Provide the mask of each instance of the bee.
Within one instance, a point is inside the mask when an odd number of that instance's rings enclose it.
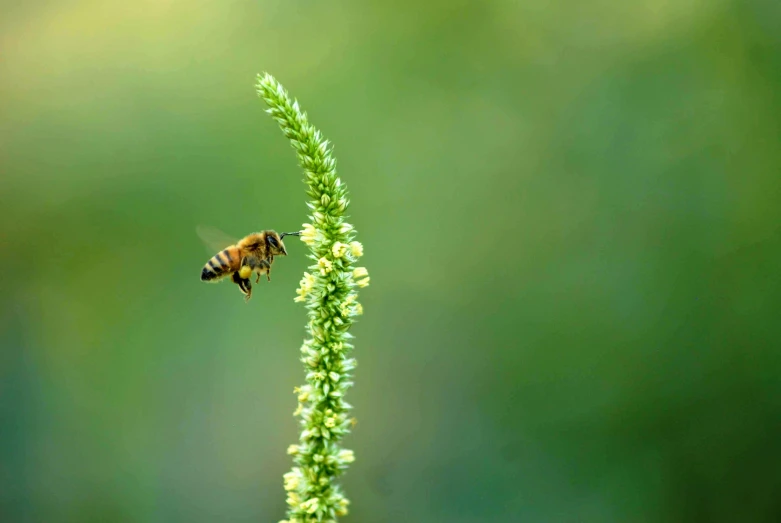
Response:
[[[279,234],[272,230],[267,230],[250,234],[237,241],[225,235],[218,230],[210,228],[199,227],[197,231],[202,240],[213,249],[220,250],[206,263],[201,272],[201,280],[207,282],[217,282],[229,277],[236,284],[245,296],[245,301],[250,300],[252,291],[251,278],[253,272],[256,276],[255,283],[259,283],[261,276],[265,274],[269,282],[274,256],[288,255],[282,238],[286,236],[299,236],[301,232],[285,233]]]

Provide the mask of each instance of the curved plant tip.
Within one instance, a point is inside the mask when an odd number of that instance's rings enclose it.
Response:
[[[258,75],[257,92],[270,108],[266,110],[278,123],[295,150],[304,172],[310,213],[309,222],[304,224],[300,238],[309,248],[309,257],[313,262],[301,280],[295,301],[304,303],[308,311],[307,337],[301,348],[301,357],[306,373],[306,384],[294,389],[299,405],[294,414],[299,417],[301,430],[299,441],[288,448],[288,454],[292,455],[295,465],[284,477],[284,487],[287,492],[288,514],[285,523],[334,522],[338,516],[347,515],[349,502],[335,481],[355,459],[352,451],[341,447],[341,441],[355,421],[350,416],[351,407],[343,398],[352,384],[352,373],[356,363],[350,355],[353,348],[349,328],[363,311],[358,299],[358,289],[369,285],[370,278],[367,269],[356,265],[363,252],[363,246],[355,240],[356,230],[346,220],[346,212],[349,202],[346,187],[336,174],[335,163],[329,143],[310,123],[298,104],[270,74]]]

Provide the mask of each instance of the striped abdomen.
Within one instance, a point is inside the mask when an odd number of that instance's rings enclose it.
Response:
[[[201,274],[201,281],[212,281],[217,280],[229,275],[236,270],[237,270],[240,262],[238,250],[234,245],[221,251],[211,258],[204,267]]]

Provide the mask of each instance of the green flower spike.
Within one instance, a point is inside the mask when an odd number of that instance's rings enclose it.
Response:
[[[294,457],[295,467],[284,476],[284,487],[287,492],[288,518],[284,523],[335,522],[338,516],[346,515],[349,502],[334,482],[354,459],[353,451],[341,448],[340,442],[355,421],[350,416],[351,407],[343,398],[352,384],[352,372],[356,364],[349,355],[353,348],[349,328],[363,310],[357,299],[357,290],[370,284],[367,269],[354,266],[363,253],[363,246],[355,240],[355,229],[344,220],[348,202],[346,187],[336,175],[335,162],[327,140],[308,122],[305,114],[277,81],[269,73],[258,76],[257,92],[269,106],[268,112],[278,123],[295,150],[306,175],[310,223],[304,224],[301,239],[310,249],[309,256],[314,262],[301,280],[295,301],[305,302],[308,313],[307,338],[301,348],[301,359],[306,369],[306,384],[296,388],[298,407],[293,414],[300,417],[301,432],[298,444],[289,446],[288,453]]]

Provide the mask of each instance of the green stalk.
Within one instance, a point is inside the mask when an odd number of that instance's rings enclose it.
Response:
[[[300,417],[301,432],[298,443],[290,446],[287,453],[293,456],[295,466],[284,477],[284,487],[287,492],[288,513],[286,523],[335,522],[338,516],[346,515],[349,502],[335,481],[354,460],[354,453],[339,444],[354,422],[350,415],[351,407],[343,398],[352,384],[352,372],[356,364],[349,355],[353,348],[349,329],[356,317],[362,313],[362,306],[357,300],[357,290],[370,284],[366,268],[354,266],[363,252],[362,245],[355,240],[355,228],[344,220],[349,201],[345,186],[336,175],[335,162],[328,142],[308,121],[306,115],[278,82],[270,74],[258,75],[257,92],[270,108],[266,110],[278,123],[295,150],[305,173],[310,212],[309,223],[304,223],[301,239],[310,249],[309,258],[314,262],[301,280],[295,301],[305,302],[308,313],[307,336],[301,348],[301,357],[306,373],[306,384],[295,389],[299,403],[294,415]]]

